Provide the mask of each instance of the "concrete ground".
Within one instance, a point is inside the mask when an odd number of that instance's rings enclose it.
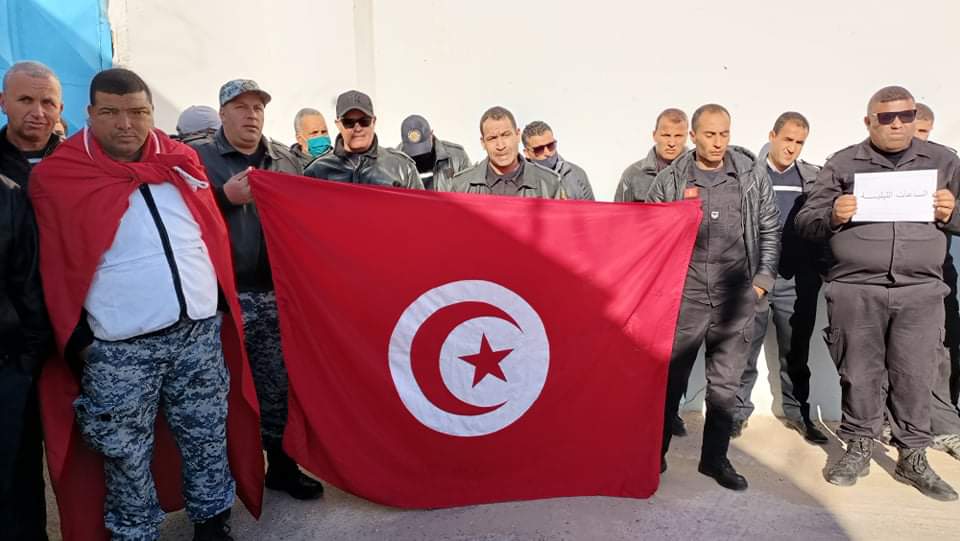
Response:
[[[870,475],[853,487],[843,488],[828,484],[823,478],[826,461],[834,462],[843,451],[836,437],[825,447],[811,445],[771,416],[754,416],[742,437],[734,442],[730,455],[733,464],[749,479],[750,489],[742,493],[730,492],[696,471],[702,425],[700,414],[685,414],[691,436],[676,439],[668,458],[669,470],[663,475],[658,493],[648,500],[595,497],[585,497],[506,503],[426,511],[402,511],[373,504],[328,486],[324,500],[304,503],[267,490],[263,515],[258,523],[238,504],[232,518],[233,536],[238,540],[491,540],[764,539],[818,540],[851,539],[877,540],[956,539],[960,530],[960,502],[939,503],[892,479],[897,450],[877,445]],[[942,452],[928,452],[935,471],[960,490],[960,463]],[[171,514],[163,526],[163,540],[190,540],[192,528],[183,512]],[[55,510],[51,501],[51,531],[56,531]]]

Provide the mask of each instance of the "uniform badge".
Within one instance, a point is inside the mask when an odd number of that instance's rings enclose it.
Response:
[[[414,129],[407,133],[407,138],[410,143],[416,143],[420,142],[422,138],[422,133],[418,130]]]

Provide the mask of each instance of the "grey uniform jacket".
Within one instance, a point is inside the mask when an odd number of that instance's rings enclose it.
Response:
[[[290,153],[299,160],[304,170],[308,164],[315,158],[308,153],[304,153],[299,143],[294,142],[289,148]]]
[[[647,194],[652,183],[657,174],[657,162],[656,147],[653,147],[645,158],[632,164],[623,172],[615,194],[614,201],[619,202],[642,202],[647,201]]]
[[[732,161],[736,169],[741,193],[741,213],[748,267],[753,272],[753,284],[771,292],[776,278],[780,252],[779,231],[779,212],[769,176],[757,174],[753,155],[744,149],[730,145],[724,159]],[[692,169],[695,165],[695,150],[690,150],[674,160],[672,164],[657,175],[652,183],[648,197],[649,202],[666,202],[682,200],[687,181],[692,175]]]
[[[338,135],[332,152],[328,152],[314,159],[306,169],[304,175],[316,178],[344,182],[419,189],[424,188],[413,160],[401,152],[387,147],[379,146],[376,135],[370,148],[364,153],[351,156],[345,150],[342,136]]]
[[[215,134],[192,142],[190,146],[196,151],[205,168],[219,207],[228,226],[238,287],[240,291],[268,291],[273,289],[272,276],[259,217],[254,203],[237,205],[229,201],[222,188],[228,179],[248,166],[248,158],[236,150],[226,138],[221,127]],[[302,167],[299,160],[291,154],[286,146],[264,136],[261,141],[266,151],[257,169],[298,175],[302,174]]]
[[[436,162],[434,168],[434,188],[441,178],[447,179],[451,179],[458,173],[471,167],[471,163],[467,154],[463,147],[457,144],[445,141],[439,139],[435,139]]]
[[[524,165],[521,190],[518,195],[522,197],[535,197],[551,199],[565,199],[566,195],[563,189],[560,177],[556,172],[535,164],[528,162]],[[477,164],[441,184],[437,183],[437,191],[450,192],[490,194],[491,192],[486,181],[489,160],[485,159]]]
[[[560,176],[564,190],[568,199],[584,200],[595,200],[594,194],[586,172],[580,167],[559,157],[557,172]]]
[[[942,145],[915,139],[896,165],[872,148],[869,139],[833,154],[821,171],[804,206],[796,217],[795,225],[802,236],[812,239],[828,239],[834,257],[825,279],[853,283],[883,285],[907,285],[942,279],[942,272],[947,246],[945,232],[960,233],[960,216],[956,207],[948,222],[858,222],[853,220],[839,227],[833,227],[831,221],[834,202],[841,194],[851,194],[856,173],[901,171],[932,169],[938,170],[938,189],[948,189],[956,197],[960,188],[960,158]]]
[[[460,145],[435,138],[434,146],[436,155],[435,164],[433,170],[433,177],[434,179],[433,190],[436,190],[442,179],[446,182],[458,173],[470,167],[471,163],[465,149]],[[395,149],[402,152],[402,145]]]

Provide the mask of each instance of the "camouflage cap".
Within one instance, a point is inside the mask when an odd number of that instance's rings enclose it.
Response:
[[[220,88],[219,95],[219,101],[221,107],[242,94],[251,92],[259,95],[265,105],[269,103],[272,99],[270,94],[261,89],[255,81],[246,79],[235,79],[226,83]]]

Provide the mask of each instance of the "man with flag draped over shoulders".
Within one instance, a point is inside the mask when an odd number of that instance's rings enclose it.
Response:
[[[48,368],[42,388],[51,473],[58,494],[65,538],[100,538],[104,525],[113,539],[158,539],[164,509],[178,506],[166,471],[175,464],[177,453],[167,439],[172,432],[182,469],[182,493],[188,516],[195,524],[195,540],[230,540],[227,522],[236,491],[256,516],[262,496],[263,467],[254,392],[244,357],[238,305],[226,229],[195,152],[154,129],[152,98],[147,84],[134,72],[118,68],[99,72],[90,83],[89,126],[62,145],[59,151],[35,168],[29,185],[40,236],[40,270],[56,341],[71,370],[59,362]],[[69,436],[74,413],[87,450]],[[79,514],[92,512],[95,504],[102,505],[103,523]],[[102,469],[91,467],[90,448],[102,458]],[[169,430],[154,428],[160,409]],[[62,407],[65,396],[73,400],[72,409]],[[158,473],[156,486],[151,464]]]

